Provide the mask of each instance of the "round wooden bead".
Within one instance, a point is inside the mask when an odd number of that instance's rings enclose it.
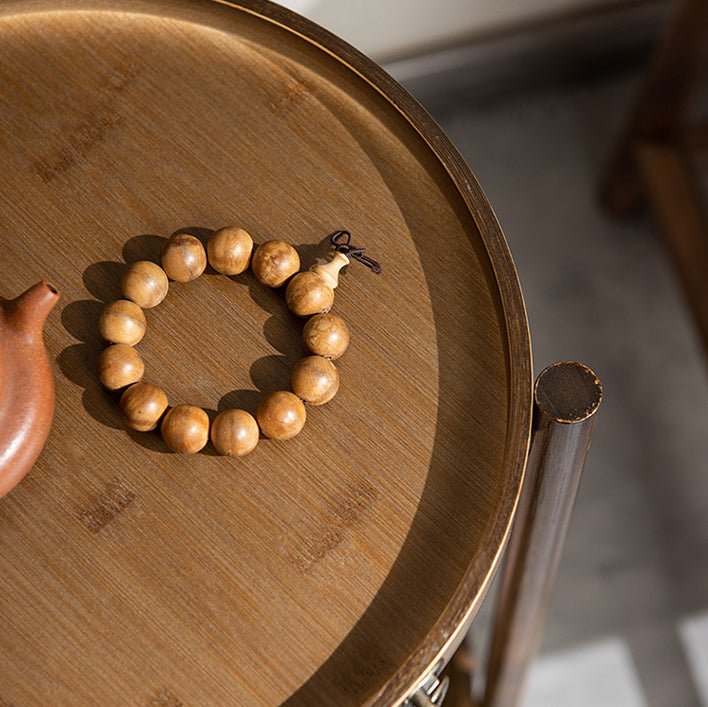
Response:
[[[256,417],[261,430],[266,437],[277,440],[287,440],[298,434],[302,429],[306,420],[306,411],[303,402],[294,394],[288,391],[277,391],[264,397],[258,407]]]
[[[163,246],[161,252],[161,263],[164,270],[170,279],[180,282],[188,282],[198,278],[205,270],[207,263],[207,255],[201,242],[196,237],[184,233],[173,235]]]
[[[120,412],[127,426],[138,431],[149,431],[155,429],[168,406],[167,394],[159,387],[151,383],[142,381],[132,385],[123,392],[119,405]]]
[[[215,449],[222,455],[240,457],[249,453],[256,447],[259,440],[259,427],[254,417],[246,411],[238,409],[228,409],[218,415],[212,424],[210,436]]]
[[[298,252],[289,244],[282,241],[271,240],[260,245],[255,250],[251,264],[251,268],[255,276],[261,283],[271,287],[280,287],[294,274],[300,269],[300,262]]]
[[[164,299],[168,292],[169,282],[167,275],[163,269],[155,263],[148,261],[139,261],[129,265],[124,271],[120,279],[121,290],[124,296],[144,309],[155,307]]]
[[[331,308],[334,301],[334,290],[326,284],[322,277],[314,272],[307,271],[296,274],[289,282],[286,289],[286,302],[291,311],[298,316],[304,317],[319,313],[327,313]]]
[[[185,454],[193,454],[203,449],[209,438],[209,418],[206,412],[199,407],[188,405],[179,405],[166,412],[161,425],[161,434],[164,442],[174,452]]]
[[[291,386],[294,394],[306,402],[313,405],[321,405],[330,401],[338,391],[339,385],[339,374],[333,363],[322,356],[315,355],[303,358],[296,364],[291,373]]]
[[[245,271],[249,265],[253,248],[253,242],[251,237],[245,230],[234,227],[228,227],[214,231],[207,242],[207,254],[209,263],[213,269],[220,273],[230,276],[236,275]]]
[[[303,343],[310,352],[333,360],[339,358],[347,349],[350,338],[348,326],[342,318],[331,313],[315,315],[307,321],[303,329]]]
[[[146,318],[142,309],[136,304],[129,300],[118,300],[105,306],[99,318],[99,332],[106,341],[113,343],[122,343],[132,347],[144,337],[146,329]]]
[[[110,390],[118,390],[141,380],[144,374],[144,364],[138,352],[130,346],[118,343],[110,345],[100,355],[98,359],[98,375],[101,383]]]

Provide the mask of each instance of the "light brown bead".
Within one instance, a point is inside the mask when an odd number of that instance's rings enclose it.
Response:
[[[296,274],[289,282],[286,289],[286,302],[291,311],[298,316],[304,317],[319,313],[327,313],[331,308],[334,301],[334,292],[316,272],[307,271]]]
[[[309,319],[303,329],[303,343],[310,352],[333,360],[339,358],[347,349],[350,338],[349,330],[345,321],[340,317],[330,313],[316,315]]]
[[[209,438],[209,418],[206,412],[199,407],[188,405],[179,405],[166,412],[161,425],[161,434],[164,442],[174,452],[185,454],[193,454],[203,449]]]
[[[332,362],[321,356],[314,355],[303,358],[296,364],[291,373],[291,385],[293,393],[310,405],[321,405],[327,403],[335,396],[339,388],[339,373]]]
[[[97,368],[100,382],[110,390],[118,390],[141,380],[144,374],[144,364],[141,357],[135,349],[125,344],[112,344],[99,355]]]
[[[235,227],[226,227],[213,232],[207,243],[207,254],[209,263],[213,269],[220,273],[230,276],[240,274],[248,268],[253,248],[253,241],[251,237],[245,230]]]
[[[303,402],[294,394],[288,391],[278,391],[265,396],[257,408],[256,417],[261,430],[266,437],[277,440],[287,440],[298,434],[302,429],[306,420],[306,411]]]
[[[136,304],[129,300],[118,300],[105,306],[99,318],[99,332],[106,341],[113,343],[121,343],[132,346],[138,343],[144,336],[146,329],[146,318],[142,309]]]
[[[120,284],[123,295],[143,309],[151,308],[159,304],[167,295],[169,287],[169,281],[166,273],[158,264],[148,261],[138,261],[127,266],[121,277]]]
[[[259,440],[259,427],[254,417],[246,411],[238,409],[228,409],[218,415],[212,424],[210,434],[212,443],[217,451],[222,455],[240,457],[250,453],[256,447]]]
[[[256,278],[262,283],[270,287],[281,287],[293,275],[299,271],[300,261],[297,251],[287,242],[272,240],[264,243],[256,248],[252,258],[251,267]]]
[[[139,431],[149,431],[155,429],[168,406],[168,399],[166,394],[159,386],[143,381],[132,385],[123,392],[119,405],[120,412],[126,425],[132,429]]]
[[[161,265],[170,279],[180,282],[189,282],[199,277],[205,270],[207,263],[207,255],[201,242],[196,237],[183,233],[173,235],[163,246],[161,252]]]

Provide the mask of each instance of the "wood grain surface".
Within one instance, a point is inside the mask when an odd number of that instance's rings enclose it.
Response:
[[[53,431],[34,469],[0,504],[0,705],[386,705],[399,703],[424,673],[451,652],[482,598],[505,540],[518,492],[530,429],[531,363],[523,303],[505,242],[482,191],[446,137],[408,95],[373,64],[335,38],[277,6],[262,2],[225,3],[196,0],[5,1],[0,16],[0,296],[13,296],[42,277],[51,280],[63,294],[44,331],[55,373],[57,402]],[[355,262],[342,272],[333,310],[350,326],[351,344],[337,364],[342,385],[333,402],[309,409],[305,430],[287,442],[262,440],[251,455],[237,460],[218,456],[212,447],[188,457],[170,453],[157,434],[127,431],[118,413],[118,396],[101,389],[94,367],[103,345],[96,326],[102,306],[119,297],[118,280],[127,262],[156,259],[167,236],[184,231],[204,241],[214,229],[229,225],[245,228],[258,244],[275,237],[294,244],[305,268],[329,256],[327,235],[343,227],[384,267],[379,276]],[[171,283],[166,301],[147,313],[147,335],[137,346],[146,363],[146,379],[165,388],[171,404],[201,405],[213,417],[225,408],[241,407],[253,413],[264,394],[287,387],[291,368],[303,354],[302,323],[285,306],[283,290],[267,290],[249,273],[228,278],[209,270],[193,283]]]

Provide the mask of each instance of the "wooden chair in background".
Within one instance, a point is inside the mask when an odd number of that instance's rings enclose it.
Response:
[[[628,216],[643,199],[651,208],[658,227],[664,238],[682,282],[704,344],[708,350],[708,222],[700,188],[700,171],[708,166],[708,124],[692,114],[696,100],[708,83],[708,4],[703,0],[680,0],[653,55],[601,187],[601,198],[604,206],[613,216]]]

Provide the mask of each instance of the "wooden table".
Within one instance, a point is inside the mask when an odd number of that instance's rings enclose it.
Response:
[[[513,265],[494,215],[475,179],[443,133],[416,103],[375,65],[331,35],[277,6],[256,0],[233,3],[199,0],[9,0],[0,8],[0,296],[12,297],[43,276],[63,292],[45,327],[45,341],[54,365],[57,399],[53,431],[32,472],[0,503],[1,705],[390,705],[400,703],[423,675],[451,654],[483,597],[502,549],[517,497],[529,438],[532,378],[527,323]],[[96,330],[102,305],[120,297],[118,281],[126,262],[157,258],[165,237],[182,230],[205,240],[212,230],[231,223],[247,229],[258,243],[277,237],[295,245],[306,268],[329,255],[328,234],[344,227],[384,266],[380,276],[354,262],[344,271],[333,310],[351,326],[352,344],[338,365],[342,389],[330,404],[309,410],[305,431],[287,443],[263,440],[252,454],[239,460],[221,457],[210,447],[192,457],[170,454],[157,434],[127,431],[118,413],[117,396],[100,388],[94,368],[103,344]],[[172,404],[189,402],[215,413],[230,406],[253,410],[264,394],[287,386],[289,371],[303,353],[300,321],[287,311],[282,292],[261,287],[249,274],[229,278],[209,271],[193,283],[172,283],[166,301],[148,313],[148,336],[138,345],[150,380],[164,386]]]

